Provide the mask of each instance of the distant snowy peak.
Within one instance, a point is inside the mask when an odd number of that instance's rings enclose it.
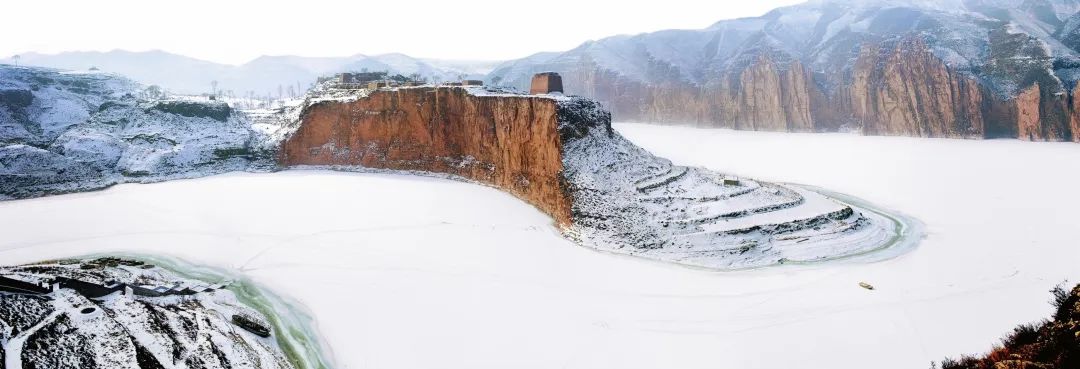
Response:
[[[597,99],[611,108],[620,120],[688,124],[757,130],[828,131],[858,131],[879,134],[943,137],[1018,137],[1035,140],[1080,140],[1080,104],[1072,104],[1080,74],[1080,0],[816,0],[775,9],[759,17],[725,20],[699,30],[670,30],[634,35],[622,35],[589,42],[562,53],[507,62],[489,74],[488,81],[526,89],[533,73],[551,71],[562,73],[565,92]]]
[[[845,70],[858,54],[858,45],[918,36],[926,40],[937,57],[959,69],[976,73],[989,62],[992,32],[1002,30],[1029,35],[1043,44],[1052,57],[1077,60],[1077,40],[1063,41],[1076,32],[1079,21],[1069,21],[1080,9],[1080,0],[814,0],[806,3],[776,9],[760,17],[725,20],[701,30],[670,30],[637,35],[621,35],[584,43],[578,47],[560,54],[508,62],[495,69],[490,76],[524,86],[526,74],[541,70],[571,71],[587,66],[645,83],[687,82],[702,85],[723,70],[741,70],[763,54],[779,62],[796,60],[817,70]]]
[[[21,55],[17,64],[71,70],[86,70],[93,68],[126,76],[148,85],[158,85],[175,92],[189,94],[229,91],[239,96],[255,95],[260,96],[286,94],[290,88],[298,96],[319,77],[346,71],[384,71],[394,74],[413,75],[432,80],[455,80],[461,77],[478,78],[492,69],[495,63],[487,62],[426,60],[402,54],[360,55],[340,57],[262,56],[240,66],[214,63],[160,51],[135,52],[116,50],[107,52],[69,52],[49,55],[33,53]],[[15,64],[15,59],[0,59],[0,64]]]

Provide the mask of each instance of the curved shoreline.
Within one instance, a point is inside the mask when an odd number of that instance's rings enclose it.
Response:
[[[560,234],[576,245],[592,251],[608,255],[623,257],[698,271],[721,273],[733,273],[774,269],[786,271],[857,262],[872,263],[884,261],[901,256],[915,249],[925,236],[924,225],[915,218],[900,213],[887,210],[854,196],[830,191],[814,186],[789,183],[780,184],[801,188],[818,193],[830,199],[852,206],[854,210],[870,212],[891,222],[894,235],[880,246],[852,254],[821,258],[813,261],[789,261],[779,264],[733,268],[719,268],[683,263],[677,261],[660,259],[635,253],[624,253],[590,246],[579,239],[566,234],[564,230],[560,230]]]

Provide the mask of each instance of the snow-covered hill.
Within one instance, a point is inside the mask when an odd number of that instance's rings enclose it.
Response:
[[[224,103],[183,98],[164,98],[134,82],[118,76],[100,73],[61,72],[56,70],[0,65],[0,198],[22,197],[94,189],[125,182],[151,182],[174,178],[186,178],[230,171],[268,169],[274,166],[271,141],[277,132],[252,126],[257,122]]]

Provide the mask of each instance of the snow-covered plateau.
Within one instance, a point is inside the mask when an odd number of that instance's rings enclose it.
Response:
[[[147,185],[127,184],[100,191],[0,203],[0,263],[11,265],[95,253],[167,254],[212,267],[231,269],[304,304],[329,347],[334,368],[410,368],[925,368],[947,356],[982,352],[1018,323],[1049,316],[1046,290],[1066,279],[1080,279],[1080,251],[1073,241],[1080,198],[1071,195],[1080,184],[1080,147],[1069,144],[869,137],[841,134],[779,134],[621,124],[614,127],[631,141],[674,162],[781,183],[799,183],[842,192],[921,220],[927,233],[923,242],[907,253],[875,262],[840,261],[739,271],[715,272],[597,252],[566,240],[542,212],[497,189],[430,177],[293,170],[270,174],[233,174]],[[861,281],[875,286],[872,291],[859,287]]]

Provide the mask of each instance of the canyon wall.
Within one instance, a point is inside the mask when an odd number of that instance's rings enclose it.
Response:
[[[843,130],[856,130],[869,135],[962,138],[1015,138],[1038,141],[1080,141],[1080,102],[1076,101],[1078,88],[1067,89],[1049,73],[1018,78],[1021,84],[1014,95],[995,94],[986,82],[952,67],[935,55],[925,41],[917,36],[888,42],[859,44],[854,61],[847,67],[815,71],[797,60],[764,53],[729,68],[708,73],[703,84],[685,82],[672,72],[652,78],[648,83],[624,77],[586,62],[568,71],[567,92],[597,99],[613,110],[616,120],[669,123],[748,130],[802,132],[829,132]]]
[[[312,104],[303,111],[299,130],[284,143],[280,159],[283,165],[357,165],[370,168],[409,170],[452,174],[501,188],[536,206],[565,227],[571,223],[569,198],[564,191],[558,118],[559,108],[557,101],[551,98],[520,95],[474,96],[464,88],[421,87],[375,91],[354,101],[323,101]]]

